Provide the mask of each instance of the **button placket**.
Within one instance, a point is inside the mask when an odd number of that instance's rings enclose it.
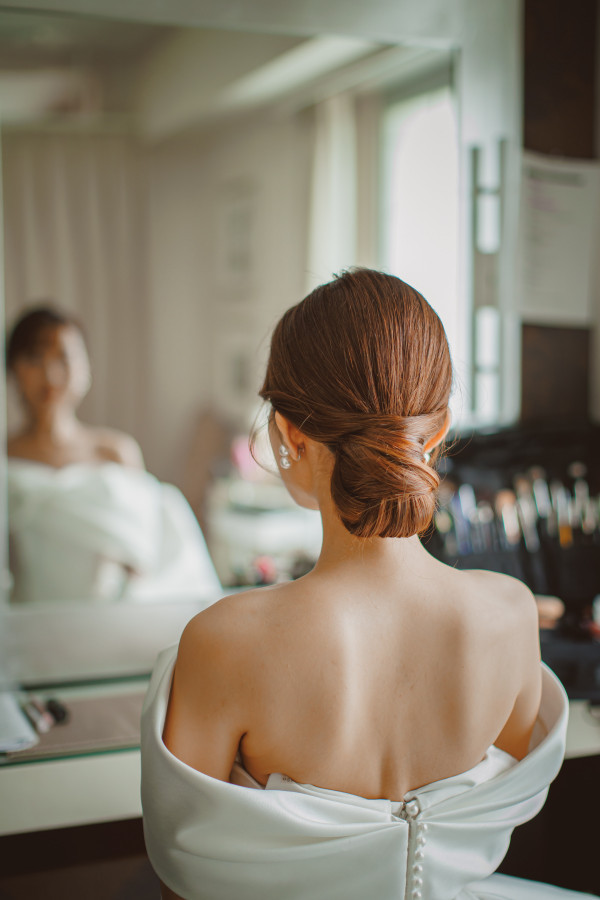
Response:
[[[422,900],[423,894],[423,862],[425,854],[424,850],[427,840],[428,824],[418,820],[421,810],[418,798],[413,798],[404,804],[404,817],[408,821],[410,831],[414,837],[413,850],[409,870],[410,900]]]

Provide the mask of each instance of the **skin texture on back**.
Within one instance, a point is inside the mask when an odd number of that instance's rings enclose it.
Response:
[[[407,791],[466,770],[481,760],[492,742],[518,758],[524,757],[539,704],[539,657],[537,649],[537,614],[532,596],[518,581],[487,573],[450,571],[427,555],[417,540],[409,550],[416,574],[404,579],[393,593],[383,591],[381,581],[354,571],[347,578],[310,575],[294,583],[225,599],[194,619],[182,637],[164,735],[166,746],[185,763],[226,781],[239,746],[246,769],[262,784],[276,771],[298,782],[375,798],[401,799]]]

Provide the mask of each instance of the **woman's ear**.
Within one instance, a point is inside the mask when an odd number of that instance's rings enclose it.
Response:
[[[442,442],[449,430],[451,423],[451,414],[449,408],[446,413],[446,416],[444,424],[440,430],[424,444],[423,449],[425,453],[431,452],[436,446]]]
[[[280,434],[282,443],[286,446],[292,457],[296,460],[299,458],[304,448],[304,442],[302,432],[287,419],[276,410],[274,416],[275,425]]]

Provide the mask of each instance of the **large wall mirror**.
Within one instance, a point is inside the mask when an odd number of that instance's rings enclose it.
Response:
[[[9,4],[0,11],[0,94],[4,239],[4,305],[7,334],[23,314],[39,308],[65,316],[19,336],[6,383],[10,549],[7,553],[2,616],[2,679],[38,681],[148,672],[157,648],[176,638],[185,622],[220,590],[199,529],[202,525],[222,583],[244,583],[242,562],[236,570],[222,545],[240,524],[223,516],[228,496],[215,483],[231,472],[231,446],[238,469],[247,465],[242,446],[258,410],[257,395],[271,327],[284,310],[338,270],[354,264],[388,268],[415,284],[433,303],[446,323],[460,377],[455,419],[466,422],[509,419],[517,386],[510,381],[508,343],[498,358],[494,409],[479,409],[472,347],[476,307],[484,306],[499,346],[510,325],[505,298],[509,294],[519,135],[518,2],[460,3],[352,4],[330,0],[316,11],[303,2],[274,13],[267,2],[248,3],[242,19],[226,4],[197,3],[194,13],[172,2],[151,21],[143,3],[128,5],[126,20],[116,4],[90,3],[79,16],[76,3]],[[69,459],[22,436],[34,405],[41,420],[63,390],[102,446]],[[484,216],[493,237],[477,242],[478,193],[501,198]],[[260,533],[250,515],[256,494],[248,487],[245,531]],[[268,504],[281,502],[275,484],[262,488]],[[294,524],[318,541],[313,522]]]

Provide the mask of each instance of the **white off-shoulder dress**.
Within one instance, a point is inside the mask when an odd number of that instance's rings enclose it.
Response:
[[[197,520],[183,495],[176,487],[160,482],[150,473],[110,462],[72,464],[58,469],[39,462],[10,458],[7,467],[7,481],[11,566],[14,583],[11,593],[12,602],[42,603],[61,601],[96,603],[112,602],[118,599],[140,602],[163,600],[167,597],[213,600],[222,595],[222,589]]]
[[[237,764],[228,784],[203,774],[180,761],[165,747],[162,736],[177,647],[171,647],[160,654],[149,686],[142,717],[142,798],[145,839],[150,861],[161,880],[184,900],[583,900],[588,895],[494,873],[506,853],[513,827],[533,817],[542,808],[549,785],[561,766],[564,751],[568,705],[566,694],[553,673],[544,666],[542,701],[530,752],[521,762],[492,745],[481,762],[465,772],[410,791],[401,801],[372,799],[298,783],[282,775],[271,775],[264,790]]]

